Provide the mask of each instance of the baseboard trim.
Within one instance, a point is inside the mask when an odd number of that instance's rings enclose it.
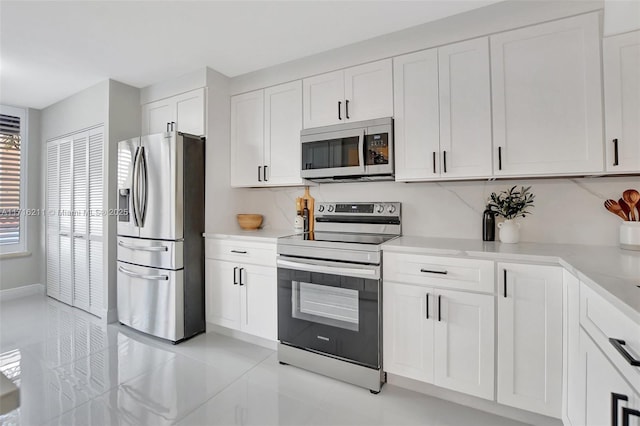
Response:
[[[34,284],[31,284],[4,290],[0,290],[0,301],[11,300],[35,294],[44,294],[45,290],[45,285],[38,283]]]
[[[508,418],[514,420],[537,426],[562,426],[562,420],[515,408],[503,405],[496,402],[453,391],[404,377],[387,373],[387,380],[388,383],[441,399],[483,411]]]
[[[264,338],[252,335],[236,330],[214,324],[207,322],[206,325],[206,333],[212,332],[220,334],[250,343],[269,349],[276,351],[278,343]]]

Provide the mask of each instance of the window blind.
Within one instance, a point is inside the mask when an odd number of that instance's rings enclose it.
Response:
[[[20,190],[21,146],[21,118],[10,115],[0,114],[0,245],[11,244],[18,244],[20,240]]]

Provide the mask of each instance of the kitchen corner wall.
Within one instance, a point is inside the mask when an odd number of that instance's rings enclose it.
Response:
[[[626,188],[640,188],[640,178],[633,177],[572,178],[490,181],[442,182],[408,183],[380,182],[325,184],[310,187],[311,195],[318,201],[402,201],[403,234],[432,237],[482,239],[482,213],[489,195],[516,185],[531,186],[536,197],[532,215],[517,220],[521,223],[521,241],[534,242],[603,245],[617,245],[620,219],[605,210],[603,203],[607,198],[618,199]],[[273,188],[269,189],[237,189],[238,195],[237,213],[262,213],[265,217],[263,228],[293,230],[293,222],[295,215],[295,197],[303,195],[303,188]]]

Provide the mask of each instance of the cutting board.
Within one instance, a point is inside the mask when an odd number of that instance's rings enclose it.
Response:
[[[309,232],[314,232],[314,223],[315,225],[314,216],[315,209],[314,206],[314,198],[310,194],[309,190],[309,186],[305,186],[305,194],[301,197],[303,201],[302,200],[302,205],[304,208],[304,199],[307,203],[307,207],[309,211]]]

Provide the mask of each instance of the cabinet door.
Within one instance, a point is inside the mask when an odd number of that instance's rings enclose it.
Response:
[[[498,263],[498,272],[501,277],[498,299],[498,386],[497,399],[500,403],[558,418],[561,418],[562,381],[562,268],[547,266]]]
[[[524,28],[491,36],[491,55],[494,145],[494,175],[535,175],[603,172],[601,77],[600,62],[599,15],[594,13]]]
[[[240,329],[240,295],[238,275],[239,268],[234,263],[210,259],[205,259],[205,309],[206,321],[229,328]]]
[[[640,30],[617,36],[605,38],[603,42],[604,56],[604,76],[606,135],[606,170],[612,172],[640,172]]]
[[[166,124],[175,121],[175,103],[168,99],[161,100],[149,103],[142,106],[142,135],[148,135],[158,133],[166,132],[168,128]]]
[[[622,407],[627,407],[640,411],[640,398],[629,384],[590,338],[585,331],[580,329],[580,354],[583,359],[586,388],[585,397],[585,420],[583,424],[587,426],[595,426],[606,425],[619,426],[623,425],[622,412]],[[636,426],[640,424],[638,417],[631,416],[629,425]],[[622,395],[628,399],[615,401],[614,394]],[[614,403],[617,409],[614,413]]]
[[[60,261],[59,289],[59,300],[70,305],[73,303],[73,269],[72,218],[72,199],[73,191],[72,186],[73,182],[72,165],[72,139],[65,139],[60,142],[59,149],[59,246]]]
[[[46,191],[46,206],[47,210],[46,221],[46,277],[47,295],[56,299],[60,298],[60,282],[59,275],[60,269],[59,236],[59,160],[58,155],[59,143],[55,141],[47,143],[47,168]]]
[[[238,271],[239,283],[241,287],[241,317],[241,330],[247,333],[268,339],[273,341],[277,340],[277,289],[276,268],[252,265],[240,265]]]
[[[438,59],[437,48],[423,51],[393,58],[394,70],[394,110],[395,172],[397,181],[404,181],[421,180],[439,177],[440,172],[439,161],[439,121],[438,82]]]
[[[88,220],[87,210],[88,206],[88,132],[83,132],[73,136],[73,187],[72,191],[73,209],[72,231],[73,271],[73,306],[89,311],[90,293],[88,259],[88,240],[87,236]]]
[[[434,293],[432,288],[386,281],[383,287],[383,347],[384,371],[429,383],[434,382],[434,360],[433,356],[434,338],[434,319],[436,313],[434,309]]]
[[[181,132],[200,136],[205,134],[205,88],[195,90],[176,96],[170,99],[175,103],[175,117],[173,121],[177,122],[175,130]]]
[[[346,69],[344,73],[344,94],[345,102],[344,117],[349,121],[359,121],[393,116],[393,92],[392,59],[388,59],[366,64]]]
[[[442,177],[485,177],[492,175],[492,153],[490,71],[488,38],[484,37],[438,48],[440,121],[440,160]]]
[[[437,316],[434,321],[435,329],[434,363],[435,377],[435,385],[483,398],[493,400],[494,394],[494,296],[442,290],[436,290],[438,298],[435,302],[438,307]]]
[[[103,171],[104,157],[103,153],[104,141],[104,128],[100,127],[89,131],[88,152],[88,207],[91,213],[88,222],[88,258],[90,295],[89,312],[102,317],[104,310],[103,302],[104,298],[103,271],[103,235],[104,223],[107,219],[102,213],[104,206],[105,182]]]
[[[344,113],[344,72],[342,70],[324,74],[309,78],[303,79],[303,124],[305,129],[341,123],[346,120]]]
[[[264,152],[264,119],[263,90],[259,90],[231,97],[231,127],[230,131],[231,141],[231,186],[263,186]]]
[[[564,289],[563,300],[564,311],[563,316],[564,331],[563,348],[563,420],[566,425],[584,425],[585,400],[584,367],[581,361],[580,350],[580,313],[579,306],[580,300],[579,291],[580,283],[577,277],[563,269],[563,285]]]
[[[264,141],[265,167],[269,167],[266,173],[267,185],[295,185],[304,183],[300,177],[301,153],[300,132],[302,128],[302,83],[300,80],[285,84],[264,89]]]

